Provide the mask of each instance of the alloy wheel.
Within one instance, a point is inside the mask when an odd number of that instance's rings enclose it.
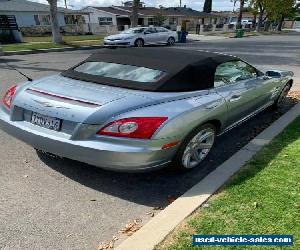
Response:
[[[282,106],[284,103],[285,99],[287,96],[290,89],[290,85],[286,85],[282,91],[278,99],[277,104],[278,106]]]
[[[206,157],[210,151],[214,143],[215,139],[215,130],[211,128],[205,128],[201,130],[190,140],[190,141],[187,145],[184,151],[182,158],[182,164],[184,168],[190,169],[195,167],[199,165]]]

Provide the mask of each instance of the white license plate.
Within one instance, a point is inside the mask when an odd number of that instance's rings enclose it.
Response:
[[[31,123],[32,123],[39,126],[49,129],[57,131],[59,131],[61,126],[61,120],[56,118],[51,117],[42,115],[34,112],[33,111],[31,119]]]

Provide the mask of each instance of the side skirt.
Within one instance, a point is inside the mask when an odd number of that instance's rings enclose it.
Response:
[[[259,109],[250,114],[238,121],[229,126],[230,127],[225,128],[223,132],[217,135],[220,136],[224,134],[234,128],[245,122],[251,118],[255,116],[267,108],[274,104],[274,101],[272,101],[263,106]]]

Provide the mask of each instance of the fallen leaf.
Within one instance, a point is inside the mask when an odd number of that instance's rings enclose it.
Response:
[[[139,218],[138,218],[134,220],[133,221],[133,222],[126,224],[119,232],[128,235],[126,236],[131,236],[134,232],[138,231],[142,226],[140,223],[143,221]]]
[[[113,241],[117,241],[119,238],[117,236],[113,236]]]

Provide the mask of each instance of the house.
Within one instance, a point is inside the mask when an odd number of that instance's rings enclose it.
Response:
[[[22,33],[28,34],[32,34],[51,33],[51,23],[49,11],[49,5],[30,1],[26,0],[0,0],[0,16],[5,16],[14,17],[18,26]],[[69,32],[83,33],[88,32],[88,25],[85,24],[85,19],[83,19],[83,15],[87,15],[90,13],[63,8],[58,8],[58,20],[62,31]]]
[[[185,27],[188,29],[195,27],[196,23],[203,24],[207,24],[211,23],[220,16],[209,13],[206,13],[194,10],[185,6],[183,7],[172,7],[166,8],[162,7],[158,8],[152,7],[147,7],[141,2],[138,11],[138,25],[145,26],[156,25],[156,16],[160,15],[164,17],[164,25],[169,26],[173,29],[178,25]],[[82,9],[82,10],[90,13],[89,19],[89,23],[92,28],[91,29],[93,33],[97,33],[104,29],[113,32],[123,30],[131,26],[132,6],[132,1],[127,1],[121,6],[100,7],[92,6],[88,6]]]

